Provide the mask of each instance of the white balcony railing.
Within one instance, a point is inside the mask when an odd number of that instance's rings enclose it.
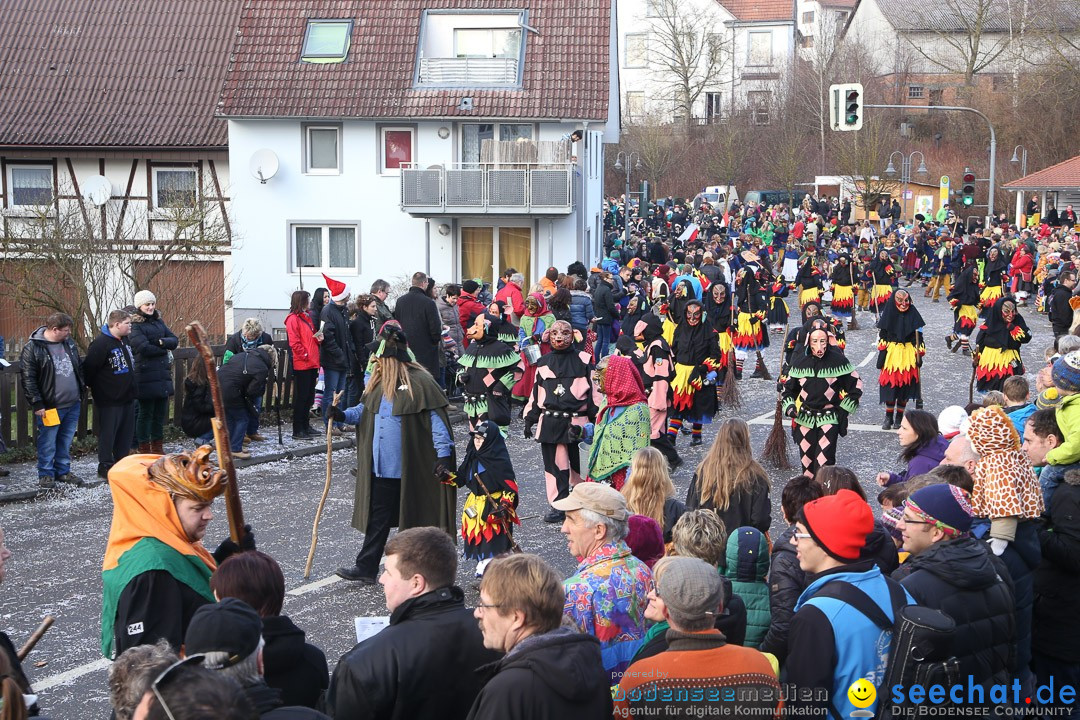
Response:
[[[513,58],[420,58],[418,85],[475,87],[505,85],[515,85],[519,82],[518,59]]]
[[[504,213],[567,214],[572,211],[573,166],[569,164],[515,164],[506,166],[470,164],[424,168],[414,164],[401,166],[401,205],[404,210],[412,214],[427,215],[451,213],[462,214]]]

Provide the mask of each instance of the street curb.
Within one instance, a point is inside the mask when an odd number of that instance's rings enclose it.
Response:
[[[234,459],[234,466],[239,469],[267,463],[295,459],[325,453],[325,444],[303,447],[296,450],[278,452],[255,456],[249,459],[243,460]],[[354,438],[347,438],[334,441],[331,446],[334,451],[353,448],[357,445]]]

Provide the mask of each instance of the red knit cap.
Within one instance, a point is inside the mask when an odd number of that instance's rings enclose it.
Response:
[[[800,518],[815,541],[833,558],[846,562],[857,560],[869,534],[874,528],[873,514],[868,505],[859,495],[850,490],[842,489],[837,494],[823,497],[807,503],[800,512]]]

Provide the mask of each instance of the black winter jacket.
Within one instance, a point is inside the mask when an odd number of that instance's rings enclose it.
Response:
[[[808,585],[808,577],[799,564],[795,547],[790,543],[796,528],[792,524],[773,543],[770,569],[768,577],[770,592],[770,607],[771,615],[770,626],[758,649],[774,654],[782,663],[787,654],[787,645],[788,633],[796,602]]]
[[[526,638],[500,660],[482,667],[478,671],[486,681],[468,715],[469,720],[531,720],[535,718],[609,718],[613,712],[608,673],[603,670],[599,641],[593,636],[581,634],[570,628],[561,627],[551,632]]]
[[[227,352],[231,352],[234,354],[238,354],[244,351],[242,331],[238,331],[227,338],[224,349]],[[263,332],[259,339],[255,344],[255,348],[262,345],[273,345],[273,340],[269,333]]]
[[[1072,289],[1058,283],[1053,289],[1047,303],[1047,308],[1053,331],[1055,336],[1067,334],[1071,325],[1073,312],[1069,302],[1073,293]]]
[[[137,310],[132,316],[132,328],[129,339],[135,358],[135,375],[137,386],[137,399],[142,400],[164,399],[175,394],[169,355],[169,351],[175,350],[178,345],[178,339],[162,320],[159,312],[156,309],[150,317]]]
[[[750,492],[738,491],[729,498],[729,505],[727,509],[721,510],[714,507],[711,501],[702,501],[698,487],[698,477],[695,471],[688,489],[686,504],[688,511],[702,508],[715,510],[729,532],[739,527],[746,526],[754,527],[763,533],[768,533],[771,522],[771,513],[770,486],[767,479],[755,479]]]
[[[329,720],[326,715],[311,708],[300,706],[285,706],[279,691],[263,681],[256,685],[243,687],[244,693],[255,708],[259,715],[260,720]]]
[[[102,406],[118,406],[129,405],[136,398],[136,385],[134,373],[134,357],[127,338],[117,338],[110,334],[107,326],[103,326],[101,334],[90,344],[82,366],[84,378],[92,393],[95,405]]]
[[[438,308],[433,300],[426,295],[419,287],[411,287],[407,293],[399,298],[395,304],[394,317],[400,323],[408,341],[408,345],[416,357],[417,362],[425,367],[437,378],[439,373],[439,355],[438,350],[441,338],[442,323]]]
[[[860,559],[864,560],[868,559],[874,561],[884,575],[891,575],[900,565],[898,551],[891,537],[879,519],[875,519],[873,529],[867,536],[866,543],[860,553]]]
[[[1077,620],[1076,603],[1080,593],[1080,483],[1080,478],[1074,478],[1073,473],[1067,473],[1065,481],[1056,488],[1051,497],[1045,524],[1038,531],[1043,558],[1034,575],[1033,650],[1071,664],[1080,662],[1080,624]]]
[[[184,395],[181,413],[181,429],[188,437],[197,438],[212,431],[211,419],[215,416],[215,412],[209,384],[197,384],[188,378],[184,378]]]
[[[484,648],[482,635],[471,610],[464,607],[464,594],[459,587],[445,587],[405,601],[394,610],[387,628],[356,646],[342,657],[333,674],[325,702],[327,714],[340,720],[355,718],[434,718],[454,720],[466,717],[482,686],[477,669],[498,659],[499,654]]]
[[[595,325],[612,325],[618,313],[614,296],[614,290],[612,285],[602,280],[597,283],[592,296],[593,306],[596,319]]]
[[[957,629],[953,636],[952,654],[960,661],[960,678],[972,677],[974,683],[986,686],[997,683],[1007,684],[1014,673],[1016,636],[1013,598],[1010,578],[1002,561],[991,553],[984,542],[969,537],[935,543],[919,554],[913,556],[893,574],[893,579],[899,580],[920,606],[941,610],[956,622]]]
[[[320,361],[323,368],[343,372],[348,371],[351,367],[351,359],[354,353],[347,320],[344,313],[344,308],[334,303],[329,303],[321,311],[320,325],[316,328],[323,331],[323,340],[320,346]]]
[[[264,678],[269,686],[280,691],[283,704],[315,708],[323,692],[329,686],[329,673],[325,655],[321,649],[305,641],[305,633],[286,616],[262,617],[264,648]]]
[[[41,326],[31,335],[30,340],[22,349],[20,356],[22,370],[21,381],[25,397],[34,410],[55,408],[55,368],[48,347],[49,343],[44,337],[45,327]],[[74,342],[70,337],[64,341],[64,346],[72,363],[81,394],[85,389],[81,360]]]
[[[265,392],[267,383],[274,377],[272,361],[267,351],[257,348],[250,351],[238,353],[230,357],[229,361],[218,370],[218,379],[224,407],[253,407],[256,400]]]

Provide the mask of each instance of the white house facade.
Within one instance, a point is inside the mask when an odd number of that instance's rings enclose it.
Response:
[[[754,121],[767,125],[774,96],[793,58],[795,49],[794,0],[623,0],[618,3],[619,23],[619,77],[624,122],[666,122],[685,119],[678,88],[684,83],[680,76],[688,77],[698,92],[691,109],[691,115],[696,123],[717,123],[742,107],[752,108]],[[674,72],[662,58],[671,55],[677,28],[691,28],[696,37],[688,43],[697,61],[696,67]]]
[[[258,2],[242,20],[220,111],[228,120],[230,161],[236,164],[231,191],[233,221],[246,240],[234,255],[233,316],[259,315],[280,327],[292,290],[323,287],[322,273],[349,284],[354,294],[367,292],[376,278],[398,283],[418,270],[442,283],[477,277],[492,283],[505,267],[515,267],[532,283],[551,265],[564,269],[573,260],[597,261],[602,243],[604,143],[618,140],[618,107],[614,12],[611,2],[461,2],[454,5],[380,0],[355,4],[354,12],[341,13],[341,3],[323,2],[300,14],[292,2]],[[336,24],[342,32],[336,38],[321,24]],[[321,48],[311,42],[321,32]],[[307,91],[318,86],[320,98]]]

